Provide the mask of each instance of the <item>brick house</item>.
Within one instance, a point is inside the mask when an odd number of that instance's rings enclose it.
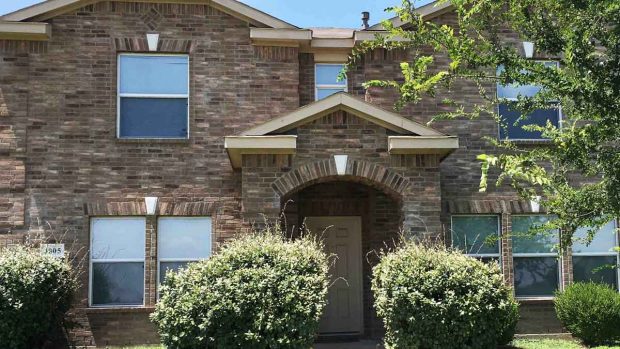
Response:
[[[353,47],[382,30],[380,25],[359,29],[302,29],[233,0],[100,0],[49,0],[0,18],[0,247],[22,243],[32,234],[43,232],[49,242],[65,243],[70,254],[83,261],[82,286],[72,315],[79,325],[70,334],[79,345],[90,346],[155,343],[158,339],[148,317],[157,300],[157,286],[167,271],[210,256],[222,242],[284,212],[289,230],[306,223],[315,232],[331,225],[326,236],[328,248],[340,256],[335,273],[348,279],[349,285],[336,284],[330,291],[330,304],[321,325],[321,334],[370,338],[380,337],[382,325],[373,312],[370,284],[371,253],[403,234],[436,238],[481,259],[500,262],[507,284],[513,285],[522,305],[521,333],[561,332],[552,308],[553,292],[575,281],[594,278],[618,286],[617,271],[593,272],[598,266],[617,261],[615,234],[602,234],[590,247],[578,246],[558,259],[550,238],[527,242],[508,237],[548,218],[534,203],[521,201],[509,187],[494,187],[480,194],[478,153],[495,151],[483,137],[511,138],[533,147],[545,145],[538,134],[517,128],[500,131],[493,118],[427,123],[432,116],[447,109],[440,96],[394,112],[395,95],[392,91],[363,89],[363,81],[399,77],[399,63],[409,57],[409,52],[377,50],[367,54],[342,82],[336,78]],[[431,4],[418,9],[429,21],[456,23],[450,6]],[[479,102],[477,87],[462,83],[454,87],[462,101]],[[560,110],[539,110],[533,120],[561,122]],[[508,98],[529,87],[488,86]],[[519,38],[507,32],[506,40],[520,46]],[[481,243],[491,235],[499,238],[495,245]],[[507,119],[516,117],[500,105],[499,110]],[[612,232],[616,224],[612,222],[604,229]]]

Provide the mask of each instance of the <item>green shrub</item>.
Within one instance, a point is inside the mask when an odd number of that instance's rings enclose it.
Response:
[[[76,287],[76,282],[70,266],[66,261],[47,256],[40,255],[39,251],[20,247],[0,250],[0,348],[26,349],[39,348],[58,334],[64,320],[64,315],[70,309],[73,292]]]
[[[555,300],[555,307],[558,318],[571,333],[588,345],[597,345],[620,340],[620,296],[617,291],[606,285],[591,283],[575,283],[562,292],[557,292]]]
[[[385,344],[387,348],[425,349],[466,348],[494,348],[498,345],[506,344],[512,340],[518,318],[518,305],[514,299],[511,289],[505,284],[497,264],[486,264],[455,251],[449,251],[441,247],[426,247],[413,243],[406,243],[393,252],[383,253],[380,261],[373,269],[372,289],[375,297],[375,305],[378,315],[383,319],[386,330]]]
[[[309,348],[318,329],[319,320],[326,303],[328,280],[328,261],[320,243],[310,238],[303,238],[293,241],[287,241],[277,232],[268,231],[248,235],[225,245],[221,251],[208,260],[194,264],[177,274],[168,274],[161,291],[160,300],[152,317],[158,328],[163,343],[170,349],[211,348],[253,348],[258,349]]]

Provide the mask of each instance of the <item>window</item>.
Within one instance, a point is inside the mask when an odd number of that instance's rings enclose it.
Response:
[[[598,231],[590,243],[587,245],[588,228],[582,228],[575,232],[573,243],[573,273],[575,282],[584,281],[593,281],[608,284],[616,288],[618,287],[618,253],[613,249],[618,246],[616,221],[612,221]]]
[[[546,126],[548,120],[556,127],[560,127],[561,111],[559,106],[551,106],[547,109],[537,109],[525,118],[520,120],[521,116],[521,112],[511,109],[510,103],[500,103],[498,109],[499,115],[504,122],[500,127],[500,139],[523,140],[533,140],[542,139],[542,133],[539,131],[526,131],[522,126],[531,125]],[[507,85],[497,84],[497,93],[498,99],[505,101],[516,101],[519,96],[526,97],[532,97],[541,91],[541,87],[530,85],[519,85],[513,84]],[[553,61],[543,62],[548,67],[558,67],[558,62]],[[500,66],[497,71],[497,76],[503,72],[504,68]]]
[[[91,284],[90,297],[91,306],[133,306],[144,305],[144,271],[146,223],[144,218],[92,218],[91,223],[91,251],[90,280]]]
[[[499,239],[500,233],[500,228],[499,217],[494,215],[472,215],[470,216],[452,216],[452,246],[473,257],[479,258],[484,261],[499,261],[500,255]]]
[[[189,72],[188,55],[152,55],[120,54],[118,61],[118,138],[188,138],[189,118]]]
[[[315,79],[316,89],[315,94],[316,100],[323,99],[333,94],[340,92],[347,91],[347,80],[345,79],[339,81],[338,77],[344,66],[343,64],[316,64],[315,69]]]
[[[532,235],[530,229],[540,228],[544,224],[551,220],[553,216],[537,215],[529,215],[525,216],[512,216],[514,281],[515,293],[517,297],[552,297],[559,284],[559,265],[557,253],[553,251],[559,242],[559,231],[539,233]]]
[[[211,241],[212,225],[211,218],[207,217],[172,217],[168,218],[160,218],[158,222],[158,235],[159,281],[163,282],[166,274],[169,270],[176,271],[181,268],[186,267],[188,263],[208,258],[211,253]]]

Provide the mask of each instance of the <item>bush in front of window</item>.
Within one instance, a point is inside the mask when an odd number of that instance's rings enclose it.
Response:
[[[16,247],[0,251],[0,348],[27,349],[42,348],[60,336],[65,314],[70,309],[73,293],[77,286],[76,279],[69,263],[62,259],[41,255],[39,251],[22,247]]]
[[[565,291],[556,293],[555,307],[558,318],[571,334],[590,346],[605,344],[620,340],[620,296],[616,290],[612,289],[609,285],[593,283],[578,283],[569,286]]]
[[[215,255],[207,260],[193,264],[178,273],[168,273],[161,289],[160,299],[152,318],[158,328],[162,341],[167,348],[176,349],[203,348],[263,348],[267,349],[292,348],[309,348],[313,342],[326,301],[328,282],[328,259],[318,240],[308,237],[288,241],[280,231],[269,230],[263,232],[251,234],[228,243]]]
[[[439,246],[428,247],[412,242],[405,242],[394,251],[380,254],[380,261],[373,269],[372,289],[375,297],[375,307],[379,316],[383,319],[386,331],[385,344],[388,349],[413,348],[436,349],[451,348],[492,348],[509,343],[513,338],[518,318],[518,306],[509,287],[505,285],[499,266],[495,263],[487,264],[456,251],[448,250]]]

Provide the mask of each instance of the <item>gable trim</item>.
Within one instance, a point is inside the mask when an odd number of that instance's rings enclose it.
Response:
[[[212,6],[217,9],[248,22],[259,27],[284,28],[295,29],[295,26],[254,8],[244,4],[236,0],[108,0],[123,2],[129,1],[142,2],[165,3],[202,4]],[[5,15],[0,17],[1,20],[10,21],[21,21],[32,20],[43,21],[59,15],[103,0],[49,0]]]
[[[405,118],[399,115],[353,97],[344,92],[340,92],[318,101],[303,107],[293,112],[271,120],[245,131],[240,135],[249,136],[260,136],[275,132],[281,132],[289,130],[310,122],[338,110],[342,110],[367,120],[381,126],[402,134],[409,134],[411,133],[422,136],[443,136],[445,135],[431,128]]]

